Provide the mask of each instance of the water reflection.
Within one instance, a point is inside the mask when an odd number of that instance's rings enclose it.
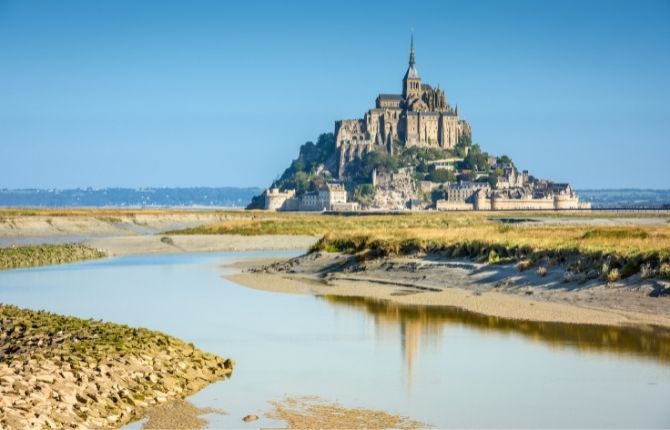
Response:
[[[421,339],[427,339],[431,342],[440,342],[448,326],[459,324],[484,332],[509,333],[544,343],[556,348],[572,348],[581,352],[614,354],[639,357],[654,360],[665,365],[670,365],[670,329],[658,327],[615,327],[581,324],[524,321],[507,319],[474,313],[457,308],[398,304],[390,301],[360,297],[348,297],[325,295],[318,297],[333,305],[364,310],[373,316],[378,335],[383,336],[388,329],[399,328],[401,336],[401,346],[407,368],[408,381],[411,385],[413,371],[421,345],[426,345]]]

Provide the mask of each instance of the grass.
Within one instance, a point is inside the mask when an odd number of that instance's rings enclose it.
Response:
[[[176,339],[161,333],[142,328],[134,328],[123,325],[93,320],[87,320],[55,314],[43,311],[34,311],[0,304],[0,319],[3,323],[2,327],[13,327],[8,339],[13,337],[11,358],[24,355],[30,356],[38,352],[51,355],[63,353],[74,357],[85,357],[89,359],[97,359],[130,353],[137,353],[163,348],[168,345],[184,343]],[[39,338],[55,340],[54,342],[37,345],[34,340]],[[0,356],[8,351],[0,350]]]
[[[209,212],[225,216],[226,221],[183,230],[167,232],[167,234],[231,234],[252,235],[275,234],[322,236],[314,249],[364,254],[369,256],[434,252],[449,256],[477,258],[495,264],[524,261],[524,266],[533,267],[538,261],[550,259],[549,263],[582,257],[576,264],[579,271],[598,263],[598,272],[605,261],[613,268],[618,268],[623,278],[639,272],[643,264],[650,264],[649,273],[670,277],[666,269],[670,264],[670,224],[666,223],[667,213],[660,212],[640,213],[603,211],[513,212],[432,213],[428,212],[394,214],[328,215],[313,213],[285,213],[254,211],[217,210]],[[137,215],[160,215],[198,213],[203,211],[172,209],[105,209],[0,209],[0,219],[10,223],[15,217],[93,217],[110,221]],[[586,224],[560,224],[561,219],[572,220],[582,218],[608,219],[625,218],[657,218],[660,222],[610,226],[597,226]],[[64,255],[52,258],[31,256],[24,262],[11,257],[11,266],[4,262],[4,267],[28,267],[40,259],[55,263],[71,261]],[[517,221],[538,217],[549,218],[559,221],[554,223],[522,223]],[[0,268],[7,257],[0,256]]]
[[[464,257],[477,258],[490,263],[505,263],[520,261],[529,267],[540,261],[547,264],[570,263],[579,271],[601,266],[606,261],[611,268],[620,269],[627,276],[639,272],[641,264],[650,263],[657,268],[670,260],[670,227],[664,223],[608,226],[567,223],[502,223],[501,219],[537,217],[570,218],[587,216],[583,212],[453,213],[409,213],[405,214],[352,216],[297,213],[280,213],[256,212],[232,220],[168,233],[173,234],[239,234],[243,235],[286,234],[317,235],[322,237],[312,250],[338,251],[369,257],[423,253],[437,253],[450,257]],[[594,212],[588,217],[617,218],[616,214]],[[638,214],[625,214],[630,218]],[[645,218],[652,216],[644,213]]]
[[[509,248],[529,248],[533,250],[549,249],[612,253],[628,256],[643,253],[657,253],[664,256],[670,256],[670,227],[665,225],[603,226],[564,224],[501,224],[499,219],[507,216],[488,213],[415,213],[396,215],[336,216],[314,214],[290,213],[282,214],[261,213],[204,226],[169,232],[169,234],[231,234],[252,235],[275,234],[314,235],[324,236],[323,246],[329,245],[331,249],[356,248],[374,243],[383,244],[391,253],[402,253],[403,249],[414,248],[428,250],[446,245],[466,245],[478,243],[482,245],[497,245]],[[569,216],[562,212],[551,216]],[[527,217],[534,214],[521,213]],[[544,217],[545,213],[534,213]],[[583,216],[581,212],[573,216]]]
[[[0,270],[7,269],[31,267],[53,264],[61,264],[90,259],[101,258],[107,256],[104,252],[79,244],[56,244],[52,245],[33,245],[3,248],[0,248]]]

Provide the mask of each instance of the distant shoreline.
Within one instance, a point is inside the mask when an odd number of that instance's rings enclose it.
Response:
[[[264,189],[257,187],[150,187],[128,188],[120,187],[88,188],[70,188],[56,189],[30,188],[0,189],[0,209],[5,208],[54,209],[61,208],[116,209],[242,210]],[[575,190],[585,202],[591,202],[594,209],[660,209],[670,204],[670,188],[584,188]]]

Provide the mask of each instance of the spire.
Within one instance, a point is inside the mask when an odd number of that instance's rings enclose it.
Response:
[[[410,52],[409,65],[410,67],[414,67],[415,65],[415,61],[414,44],[413,31],[412,29],[411,36],[411,41]]]
[[[409,66],[405,75],[405,80],[409,78],[412,79],[420,79],[418,72],[415,65],[415,61],[414,44],[413,29],[411,35],[410,53],[409,62]]]

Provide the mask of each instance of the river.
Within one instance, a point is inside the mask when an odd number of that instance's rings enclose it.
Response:
[[[232,378],[211,385],[188,399],[198,406],[222,408],[229,414],[206,414],[212,428],[278,426],[283,423],[263,418],[247,425],[240,418],[248,414],[260,415],[271,407],[267,402],[289,395],[313,395],[351,407],[367,407],[395,413],[439,427],[543,427],[654,428],[670,426],[670,338],[667,332],[558,324],[518,322],[484,317],[452,309],[401,306],[355,298],[321,297],[266,292],[242,287],[222,277],[228,264],[247,257],[293,256],[289,253],[201,253],[120,257],[65,265],[0,272],[0,302],[160,330],[237,362]]]

